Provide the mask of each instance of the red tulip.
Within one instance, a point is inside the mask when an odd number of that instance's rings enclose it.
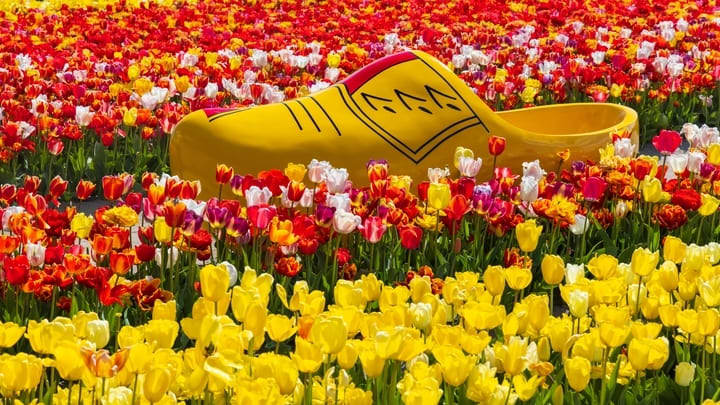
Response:
[[[681,135],[678,132],[669,130],[662,130],[657,136],[653,137],[652,142],[657,151],[661,154],[665,155],[669,155],[676,151],[680,145],[682,141]]]
[[[503,153],[505,149],[506,145],[506,139],[503,137],[492,135],[488,140],[489,151],[492,156],[497,156]]]
[[[409,250],[413,250],[418,248],[422,240],[423,232],[421,227],[410,225],[401,225],[397,227],[401,243],[401,245],[405,248]]]
[[[8,257],[4,259],[3,266],[6,280],[9,283],[16,286],[24,283],[28,280],[30,267],[28,258],[24,255],[21,255],[14,258]]]
[[[53,201],[57,202],[57,201],[66,191],[68,186],[68,182],[64,180],[58,175],[51,180],[49,187],[49,194]]]
[[[607,185],[606,181],[599,177],[588,177],[583,184],[582,193],[586,201],[596,202],[601,200],[604,194]]]
[[[233,176],[234,172],[232,168],[224,164],[217,164],[216,167],[215,178],[216,176],[216,182],[220,184],[227,184]]]

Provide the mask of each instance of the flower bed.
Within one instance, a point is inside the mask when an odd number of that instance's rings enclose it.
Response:
[[[0,324],[0,393],[9,400],[61,403],[346,403],[563,403],[711,403],[720,393],[717,376],[720,292],[717,180],[720,169],[720,139],[717,129],[687,124],[682,129],[691,149],[683,153],[680,133],[665,130],[651,140],[661,157],[635,156],[629,139],[620,134],[602,151],[600,162],[571,162],[571,152],[559,153],[556,171],[545,170],[536,162],[525,163],[522,175],[497,166],[491,179],[476,179],[482,161],[462,147],[449,159],[455,169],[429,169],[429,182],[392,174],[391,163],[376,160],[368,164],[369,187],[354,187],[345,170],[318,161],[242,176],[222,164],[216,170],[218,198],[197,201],[200,183],[147,172],[138,179],[126,174],[103,177],[101,189],[109,204],[88,216],[71,207],[53,208],[69,184],[56,176],[43,196],[39,177],[26,176],[23,186],[0,185],[3,233],[0,237],[4,323]],[[84,180],[75,190],[79,200],[88,197],[97,186]],[[491,137],[488,147],[496,154],[503,154],[503,139]]]

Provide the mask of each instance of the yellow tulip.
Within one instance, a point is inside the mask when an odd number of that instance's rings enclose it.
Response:
[[[77,213],[79,214],[74,215],[70,223],[70,229],[75,232],[77,237],[81,239],[85,239],[89,236],[92,226],[94,222],[94,219],[82,213]]]
[[[134,126],[136,122],[138,114],[138,112],[137,108],[133,107],[132,108],[125,110],[123,114],[123,124],[127,126]]]
[[[604,280],[616,276],[618,272],[618,259],[613,256],[606,254],[602,254],[592,258],[587,265],[588,270],[599,280]]]
[[[663,256],[665,260],[671,261],[677,264],[682,263],[684,259],[687,245],[680,239],[676,237],[672,236],[667,236],[664,238],[663,251]]]
[[[440,364],[445,382],[454,387],[457,387],[465,382],[473,368],[475,363],[475,358],[472,356],[466,356],[460,348],[444,345],[435,347],[432,352],[434,356]]]
[[[15,355],[0,355],[0,387],[5,392],[15,393],[23,391],[31,390],[38,386],[43,373],[43,364],[40,358],[24,353],[19,353]]]
[[[53,352],[53,355],[55,359],[54,366],[61,378],[70,381],[75,381],[81,379],[88,370],[83,360],[80,346],[77,342],[65,341],[56,346]]]
[[[347,370],[353,367],[356,363],[359,355],[358,348],[358,340],[348,340],[342,350],[337,354],[337,358],[338,364],[342,369]]]
[[[666,337],[659,337],[658,338],[646,341],[649,348],[648,362],[647,369],[652,370],[658,370],[663,367],[669,356],[669,343]]]
[[[449,185],[445,183],[431,183],[428,188],[427,194],[429,206],[434,209],[439,210],[445,209],[449,204],[451,197],[451,191]]]
[[[527,401],[534,396],[538,388],[543,381],[543,378],[537,375],[532,376],[527,380],[524,375],[520,374],[513,377],[512,382],[513,382],[513,386],[518,396],[521,401]]]
[[[155,220],[153,224],[153,228],[154,236],[157,241],[161,243],[169,243],[172,239],[172,231],[171,227],[167,224],[163,216],[158,216]]]
[[[630,344],[628,346],[628,358],[633,368],[638,371],[642,371],[646,369],[648,365],[648,358],[650,350],[646,339],[636,339],[631,340]]]
[[[697,314],[698,324],[698,332],[703,336],[710,336],[715,335],[720,327],[720,317],[716,309],[712,308],[711,309],[699,311]]]
[[[29,320],[26,337],[30,342],[33,351],[44,354],[51,354],[54,348],[62,341],[75,339],[74,334],[75,328],[70,319],[62,317],[58,317],[50,323],[46,318],[39,323],[34,320]]]
[[[588,292],[578,289],[573,289],[568,295],[568,302],[567,302],[570,312],[575,318],[579,318],[583,317],[587,313],[589,304],[589,296]]]
[[[149,344],[153,344],[158,348],[171,349],[178,335],[180,326],[176,321],[164,319],[153,319],[147,323],[144,329],[144,335],[146,340]]]
[[[703,216],[708,216],[716,213],[720,204],[720,200],[713,196],[702,192],[701,197],[701,205],[698,209],[698,213]]]
[[[699,294],[706,306],[711,307],[715,307],[720,306],[720,275],[716,275],[708,280],[704,280],[700,279],[697,286]]]
[[[230,282],[229,274],[226,269],[220,266],[211,265],[207,265],[200,270],[199,278],[203,297],[213,302],[217,302],[224,298]]]
[[[122,327],[118,333],[117,338],[118,346],[121,348],[128,348],[138,343],[142,343],[144,339],[143,327],[135,327],[127,325]]]
[[[554,255],[545,255],[541,263],[541,269],[544,281],[550,285],[556,285],[561,283],[564,277],[565,273],[565,265],[564,261],[560,256]]]
[[[320,366],[324,360],[324,356],[321,350],[310,342],[300,337],[296,337],[295,342],[295,350],[291,355],[291,357],[295,362],[299,371],[305,373],[314,373]]]
[[[652,177],[647,176],[641,183],[643,197],[646,202],[655,203],[662,201],[664,197],[662,185],[659,179]]]
[[[146,399],[151,403],[159,402],[165,395],[172,381],[172,376],[169,370],[164,367],[153,367],[145,376],[143,387],[143,393]]]
[[[670,292],[677,288],[679,280],[679,276],[677,266],[675,263],[669,260],[667,260],[661,264],[658,271],[658,279],[661,285],[665,291]]]
[[[483,282],[486,288],[490,294],[496,297],[502,294],[505,288],[505,275],[501,266],[489,266],[485,271],[483,275]]]
[[[553,351],[561,353],[565,348],[566,344],[572,335],[573,332],[572,327],[572,322],[569,317],[560,318],[550,317],[546,326],[542,329],[542,333],[549,337],[552,348]]]
[[[301,164],[292,163],[288,163],[283,173],[292,181],[298,182],[302,182],[303,179],[307,171],[305,165]]]
[[[515,235],[521,250],[525,252],[533,252],[537,247],[539,237],[542,232],[543,227],[542,225],[538,225],[534,219],[530,219],[518,224],[515,229]]]
[[[460,159],[463,158],[468,158],[473,159],[474,157],[474,153],[471,149],[465,148],[461,146],[459,146],[455,148],[453,163],[456,169],[460,170]]]
[[[658,311],[662,324],[667,327],[673,327],[677,326],[677,320],[680,310],[680,309],[677,305],[669,304],[659,306]]]
[[[359,285],[363,292],[364,297],[366,301],[374,301],[378,299],[382,290],[383,282],[378,280],[374,273],[369,274],[361,276],[360,280],[356,281],[356,285]]]
[[[511,336],[507,345],[496,347],[496,357],[501,363],[504,370],[507,375],[512,376],[522,373],[527,368],[527,358],[526,358],[528,342],[527,338],[522,338],[518,336]]]
[[[167,302],[164,302],[160,300],[156,300],[153,306],[152,315],[152,320],[157,320],[162,319],[174,321],[176,320],[176,316],[177,308],[175,300],[171,300]]]
[[[631,260],[631,270],[637,275],[643,277],[649,275],[657,266],[659,259],[659,252],[653,252],[646,248],[637,248],[633,253]]]
[[[21,338],[25,331],[25,327],[22,327],[12,322],[6,322],[4,323],[0,322],[0,348],[8,348],[14,346],[20,338]]]
[[[496,377],[496,368],[490,367],[490,363],[482,363],[475,366],[471,372],[468,378],[466,395],[469,400],[480,403],[491,403],[490,401],[497,392],[499,392],[499,384]],[[504,398],[497,402],[500,403],[504,403]]]
[[[712,164],[716,165],[720,164],[720,144],[716,143],[712,143],[707,149],[707,161]]]
[[[599,325],[600,338],[603,343],[607,346],[611,348],[617,347],[623,344],[627,339],[630,333],[630,327],[623,325],[619,326],[611,322],[605,322]]]
[[[682,311],[677,314],[677,322],[679,327],[684,331],[691,334],[698,332],[698,328],[699,318],[698,314],[695,310],[687,309]]]
[[[363,345],[359,352],[359,357],[364,374],[369,378],[373,378],[381,375],[385,364],[385,359],[379,355],[372,345]]]
[[[293,336],[297,330],[292,319],[282,315],[271,314],[267,316],[265,327],[270,339],[277,343],[283,342]]]
[[[489,303],[481,303],[473,301],[464,305],[460,310],[460,314],[465,319],[466,325],[476,329],[485,330],[490,330],[495,328],[502,324],[506,314],[505,306],[499,305],[493,305]]]
[[[578,392],[583,391],[587,386],[590,380],[591,364],[589,360],[583,357],[576,356],[565,360],[564,363],[565,374],[569,384],[572,389]]]
[[[532,280],[532,273],[530,269],[518,266],[511,266],[505,270],[505,279],[507,283],[510,288],[517,291],[525,288],[529,285]]]
[[[346,280],[339,280],[334,288],[334,296],[336,304],[342,306],[354,306],[360,308],[364,308],[367,302],[362,288],[351,282]]]

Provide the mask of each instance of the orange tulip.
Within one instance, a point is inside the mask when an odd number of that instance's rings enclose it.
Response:
[[[275,243],[285,246],[288,246],[293,244],[299,240],[299,237],[293,233],[293,226],[291,220],[278,221],[280,220],[274,219],[272,223],[270,228],[269,235],[270,240]]]
[[[82,348],[81,351],[83,359],[87,367],[96,377],[103,378],[112,378],[124,367],[129,356],[129,349],[122,349],[111,356],[107,350],[101,349],[103,350],[94,351]]]
[[[39,217],[44,213],[47,207],[47,203],[44,197],[40,195],[31,194],[27,194],[24,200],[23,205],[26,211],[32,215]]]
[[[150,202],[154,205],[158,205],[162,203],[165,199],[166,195],[165,194],[165,189],[163,186],[156,184],[151,184],[147,191],[147,195]]]
[[[180,202],[176,203],[168,201],[164,205],[162,211],[162,215],[165,219],[165,223],[172,228],[178,228],[183,225],[186,209],[185,204]]]
[[[63,264],[69,273],[76,274],[84,272],[90,265],[90,259],[88,255],[82,255],[66,254],[63,258]]]
[[[80,200],[87,200],[92,195],[96,188],[95,184],[89,181],[84,180],[80,180],[76,187],[76,197]]]
[[[118,253],[112,252],[110,255],[110,268],[115,274],[122,275],[126,274],[130,269],[134,262],[134,255],[125,253]]]
[[[100,255],[104,255],[108,254],[111,250],[113,245],[113,238],[104,236],[96,233],[92,241],[92,247],[96,254]]]
[[[0,235],[0,254],[10,254],[18,248],[20,241],[18,237],[16,236],[4,235]]]
[[[41,183],[41,179],[37,176],[29,176],[29,175],[25,177],[23,187],[24,189],[28,194],[35,193],[38,189]]]

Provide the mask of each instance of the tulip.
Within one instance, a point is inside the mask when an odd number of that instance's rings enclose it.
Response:
[[[408,225],[401,225],[397,227],[397,228],[401,243],[401,244],[405,249],[412,250],[418,249],[422,241],[423,233],[422,228],[416,226]]]
[[[655,203],[665,200],[666,193],[662,190],[662,186],[660,181],[656,178],[650,178],[646,177],[642,182],[642,191],[643,197],[646,202]]]
[[[575,289],[570,292],[568,296],[569,300],[567,303],[571,314],[576,318],[580,318],[584,316],[587,312],[589,304],[589,294],[585,291]]]
[[[642,277],[646,276],[656,269],[659,259],[659,251],[652,252],[646,248],[637,248],[633,253],[631,261],[631,268],[634,273],[639,276]]]
[[[537,248],[538,240],[543,228],[543,225],[538,225],[534,219],[530,219],[518,224],[515,229],[515,235],[521,250],[525,252],[532,252]]]
[[[686,244],[680,239],[676,237],[672,236],[665,236],[663,244],[663,256],[665,260],[671,261],[677,264],[682,263],[685,257],[686,249]]]
[[[564,277],[565,268],[565,264],[563,259],[559,256],[555,255],[545,255],[541,263],[541,269],[544,281],[550,285],[556,285],[561,283]]]
[[[720,327],[720,316],[715,308],[711,308],[711,309],[699,311],[697,312],[698,326],[698,332],[703,336],[711,336],[715,335]]]
[[[682,143],[682,139],[679,133],[675,131],[665,130],[661,130],[659,134],[652,138],[652,144],[660,154],[665,155],[670,155],[677,150],[681,143]]]
[[[587,265],[588,270],[599,280],[605,280],[616,276],[618,271],[618,259],[608,254],[602,254],[592,258]]]
[[[102,348],[106,346],[109,341],[110,337],[110,332],[109,325],[108,321],[104,320],[93,320],[88,322],[86,327],[87,333],[87,339],[94,344],[96,348]]]
[[[472,356],[466,356],[461,349],[453,346],[443,345],[433,349],[432,353],[440,365],[445,382],[453,387],[457,387],[464,383],[475,365],[475,358]]]
[[[347,328],[341,317],[330,317],[315,322],[310,333],[315,344],[317,344],[322,351],[327,354],[336,354],[340,352],[344,346],[347,338]]]
[[[300,337],[296,337],[295,342],[295,351],[291,353],[291,357],[295,362],[299,371],[305,373],[314,373],[320,366],[324,360],[324,355],[320,349],[308,341]]]
[[[712,215],[716,213],[720,204],[720,200],[713,196],[705,193],[701,194],[702,201],[702,205],[698,208],[698,213],[703,216],[707,216]]]
[[[504,290],[505,286],[505,275],[501,267],[497,266],[489,266],[485,271],[483,275],[483,281],[488,292],[495,297],[501,295]]]
[[[216,167],[215,174],[216,182],[222,185],[228,183],[233,176],[234,172],[233,168],[228,166],[224,164],[217,164]]]
[[[171,300],[167,302],[163,302],[159,300],[156,300],[153,306],[152,313],[152,319],[155,320],[161,320],[161,319],[174,321],[176,320],[177,306],[175,300]]]
[[[564,360],[564,368],[566,377],[571,388],[577,392],[584,391],[590,381],[591,363],[586,358],[577,356]]]
[[[19,353],[15,355],[8,355],[0,358],[0,387],[5,392],[12,394],[18,392],[31,390],[37,387],[43,374],[43,365],[40,358],[24,353]]]
[[[675,370],[675,382],[679,385],[683,387],[688,387],[694,379],[696,366],[694,363],[685,362],[681,362],[676,365]]]
[[[227,271],[223,267],[211,265],[207,265],[200,270],[199,276],[201,287],[203,297],[213,302],[217,302],[226,297],[225,296],[230,284],[230,279]]]
[[[596,202],[601,200],[604,195],[605,190],[607,186],[606,181],[599,177],[589,177],[584,182],[582,190],[583,196],[587,201]]]
[[[671,292],[677,288],[679,280],[677,265],[671,261],[667,260],[659,267],[658,274],[658,278],[661,285],[667,292]]]
[[[298,329],[294,326],[294,321],[291,319],[282,315],[277,315],[273,314],[268,316],[266,322],[266,330],[270,339],[277,343],[283,342],[293,336]]]
[[[288,163],[283,173],[291,180],[297,182],[302,182],[303,179],[307,171],[306,166],[302,164]]]
[[[430,207],[436,210],[440,210],[444,209],[449,205],[451,197],[451,193],[450,186],[446,183],[430,183],[427,193],[428,195],[428,202]]]
[[[505,270],[505,279],[508,286],[512,289],[517,291],[521,290],[525,288],[529,285],[532,280],[532,272],[528,268],[516,266],[511,266]]]
[[[170,372],[167,368],[158,366],[151,369],[145,376],[143,387],[143,394],[148,401],[152,404],[160,401],[164,397],[172,382],[172,377]]]
[[[367,241],[373,244],[379,242],[382,238],[387,228],[384,223],[382,218],[375,216],[368,216],[365,220],[360,228],[363,236]]]
[[[25,331],[25,328],[20,326],[15,323],[11,322],[6,322],[4,323],[0,322],[0,348],[8,348],[14,346],[17,342],[23,335]]]
[[[488,138],[488,145],[490,154],[496,157],[504,152],[506,145],[506,139],[503,137],[493,135]]]

